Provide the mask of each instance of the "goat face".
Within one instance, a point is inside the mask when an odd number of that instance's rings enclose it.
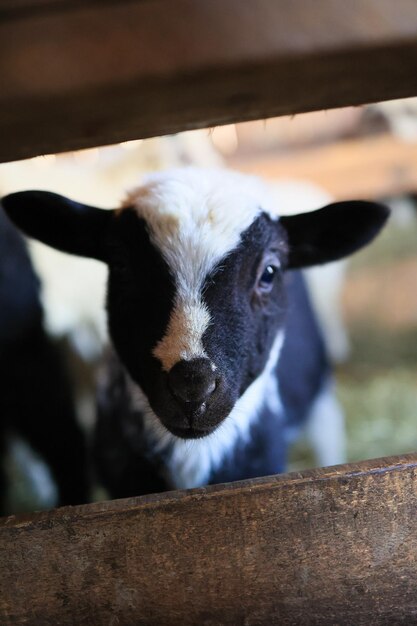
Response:
[[[190,239],[157,245],[146,221],[138,217],[136,211],[126,207],[118,218],[109,266],[108,307],[110,331],[115,347],[133,379],[144,392],[154,412],[165,426],[175,435],[188,438],[204,436],[217,427],[230,412],[236,401],[264,368],[278,330],[282,326],[285,304],[283,268],[286,261],[285,235],[281,226],[265,214],[260,214],[241,235],[239,243],[219,256],[206,249],[217,238],[214,231],[199,249],[198,234],[191,232]],[[171,255],[166,250],[172,244]]]
[[[312,213],[279,218],[267,192],[257,180],[229,172],[197,170],[191,168],[158,175],[129,196],[120,210],[108,212],[78,204],[53,194],[30,192],[8,196],[3,201],[6,211],[26,233],[65,251],[97,258],[109,264],[109,279],[107,303],[110,333],[116,349],[131,377],[144,393],[154,414],[169,431],[182,438],[203,437],[216,429],[231,412],[236,402],[265,369],[268,361],[275,365],[282,336],[285,308],[285,270],[341,258],[365,244],[377,233],[387,217],[387,210],[379,205],[361,202],[338,203]]]

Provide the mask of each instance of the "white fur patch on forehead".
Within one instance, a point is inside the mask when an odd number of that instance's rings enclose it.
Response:
[[[167,372],[178,361],[206,356],[202,343],[202,337],[210,322],[210,316],[201,299],[201,289],[205,278],[218,262],[238,246],[242,234],[262,212],[268,212],[275,220],[277,216],[273,209],[273,203],[264,184],[256,178],[225,170],[210,170],[194,168],[186,168],[150,175],[143,185],[130,193],[123,206],[135,208],[138,216],[146,221],[152,243],[158,248],[168,265],[176,284],[177,292],[173,310],[166,333],[154,350],[154,354]]]
[[[198,249],[200,263],[213,265],[239,243],[240,237],[262,211],[268,212],[273,218],[277,217],[268,189],[259,179],[228,170],[202,169],[191,167],[153,174],[146,178],[144,184],[130,193],[123,206],[133,207],[139,216],[147,222],[154,243],[168,258],[171,253],[177,254],[180,249],[186,256],[176,262],[177,266],[186,263],[188,257]]]

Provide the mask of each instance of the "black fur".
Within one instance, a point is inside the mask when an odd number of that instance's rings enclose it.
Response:
[[[86,501],[88,497],[86,463],[86,449],[83,435],[76,421],[71,388],[68,376],[58,349],[45,334],[42,322],[42,311],[39,296],[39,282],[33,270],[29,256],[22,238],[6,217],[0,207],[0,445],[2,457],[6,449],[6,438],[9,432],[17,434],[28,442],[43,458],[49,466],[57,484],[60,504],[73,504]],[[1,494],[4,499],[6,487],[4,470],[1,465],[0,472]]]
[[[330,376],[330,367],[325,348],[322,335],[313,311],[302,274],[297,271],[290,271],[284,278],[288,306],[285,316],[285,338],[276,369],[276,374],[282,406],[282,412],[277,414],[271,411],[266,402],[251,428],[249,441],[245,443],[240,441],[231,456],[226,457],[223,464],[211,475],[210,480],[212,484],[285,472],[289,443],[306,423],[313,401],[323,389]]]
[[[99,378],[97,401],[97,422],[94,440],[94,458],[99,480],[105,485],[112,497],[120,498],[166,491],[170,485],[164,473],[163,458],[154,452],[147,439],[144,431],[143,414],[133,406],[131,394],[129,390],[125,371],[116,355],[112,352],[107,358]]]
[[[281,224],[289,234],[289,251],[288,266],[293,269],[326,263],[332,260],[337,260],[349,255],[366,245],[376,236],[389,215],[389,209],[381,204],[362,201],[345,201],[331,204],[317,211],[293,216],[285,216],[281,218]]]
[[[306,422],[310,408],[318,392],[322,387],[323,383],[330,375],[330,367],[322,334],[315,316],[301,272],[296,271],[288,271],[286,277],[287,288],[290,295],[285,325],[286,333],[276,373],[280,389],[281,397],[285,411],[285,418],[287,430],[298,430],[300,426]]]
[[[107,252],[109,260],[109,276],[107,302],[109,329],[115,348],[133,380],[143,385],[143,390],[158,411],[160,402],[168,391],[168,382],[166,373],[162,372],[159,361],[152,355],[152,350],[164,333],[168,323],[175,291],[174,281],[165,262],[150,241],[144,221],[139,219],[133,211],[126,210],[114,219],[111,241],[108,243]]]
[[[275,276],[272,291],[267,294],[260,294],[257,288],[259,277],[271,258],[275,258],[281,267],[285,266],[287,253],[286,236],[279,223],[273,221],[266,215],[262,213],[242,236],[241,244],[222,261],[207,278],[203,290],[203,299],[210,313],[212,322],[203,338],[203,345],[208,355],[218,367],[229,389],[232,389],[233,404],[257,377],[263,369],[269,356],[269,350],[284,319],[286,308],[286,294],[284,284],[284,272],[278,268]]]
[[[2,199],[2,205],[6,212],[24,233],[62,251],[106,261],[104,246],[106,238],[106,233],[112,213],[76,202],[54,193],[42,191],[28,191],[10,194]]]

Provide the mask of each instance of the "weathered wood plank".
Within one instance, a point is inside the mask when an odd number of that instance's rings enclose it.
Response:
[[[165,625],[213,624],[278,625],[291,624],[350,625],[417,624],[417,454],[201,489],[59,510],[0,520],[0,620],[2,624],[64,625],[139,624]]]
[[[417,13],[414,0],[315,0],[314,4],[299,0],[259,0],[252,2],[237,0],[177,0],[82,2],[35,0],[20,1],[16,4],[4,0],[0,6],[0,160],[10,160],[46,153],[80,148],[224,123],[415,95],[417,91]]]
[[[417,192],[417,142],[405,142],[389,135],[341,141],[325,145],[321,145],[293,151],[289,154],[242,157],[231,157],[227,159],[227,165],[238,170],[274,180],[284,179],[289,180],[308,180],[327,190],[336,200],[343,200],[354,198],[373,198],[392,197]]]

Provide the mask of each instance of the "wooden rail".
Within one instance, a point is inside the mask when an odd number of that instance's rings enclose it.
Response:
[[[51,625],[179,625],[301,625],[308,624],[361,626],[417,623],[417,454],[230,484],[148,497],[88,505],[0,520],[0,624]]]
[[[48,153],[76,149],[224,123],[415,95],[417,91],[417,15],[415,0],[323,0],[259,0],[248,2],[240,0],[107,0],[101,3],[94,0],[0,0],[0,162]]]
[[[284,179],[295,179],[308,180],[327,190],[335,199],[340,200],[355,198],[373,198],[378,199],[417,192],[417,142],[406,142],[389,135],[375,137],[366,137],[358,139],[341,141],[294,151],[283,155],[259,155],[248,157],[232,157],[227,159],[227,165],[244,172],[275,180]]]

